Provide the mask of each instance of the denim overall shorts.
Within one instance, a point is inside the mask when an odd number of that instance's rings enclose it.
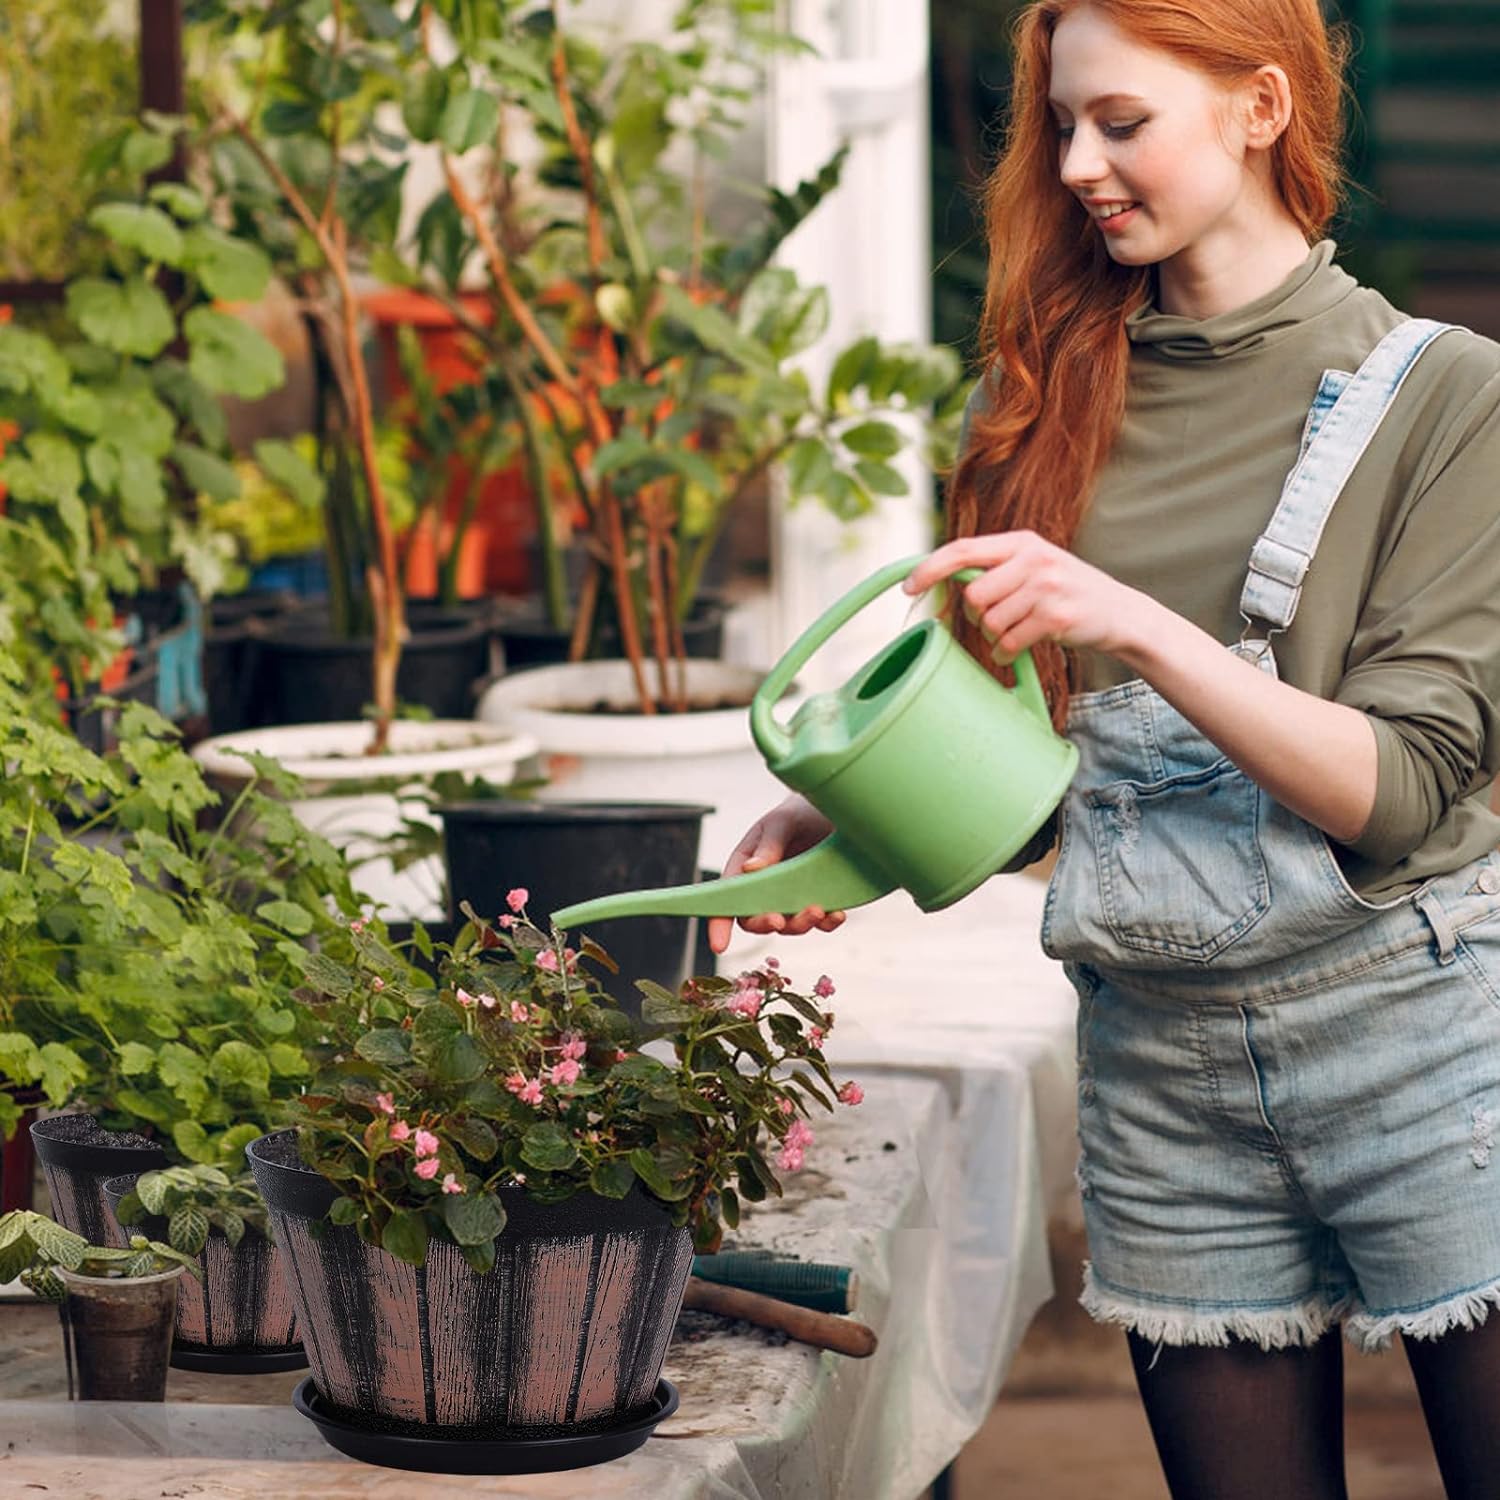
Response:
[[[1065,965],[1078,993],[1080,1185],[1090,1250],[1082,1301],[1091,1314],[1159,1343],[1220,1345],[1243,1338],[1269,1348],[1314,1342],[1337,1320],[1360,1348],[1381,1348],[1396,1332],[1426,1338],[1481,1322],[1500,1297],[1500,857],[1493,853],[1392,900],[1372,904],[1352,890],[1321,831],[1275,802],[1144,681],[1075,697],[1067,729],[1082,757],[1064,805],[1059,857],[1046,900],[1042,946]],[[1274,636],[1291,628],[1305,577],[1336,499],[1419,356],[1448,326],[1413,319],[1386,336],[1356,374],[1325,373],[1276,512],[1252,551],[1241,601],[1246,636],[1227,648],[1275,675]]]

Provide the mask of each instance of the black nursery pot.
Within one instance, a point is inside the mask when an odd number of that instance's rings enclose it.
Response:
[[[220,1229],[213,1228],[198,1258],[203,1280],[185,1276],[179,1287],[171,1361],[174,1367],[229,1374],[266,1373],[304,1368],[308,1362],[296,1330],[295,1315],[281,1257],[275,1246],[249,1225],[237,1247],[231,1245]],[[112,1214],[135,1185],[135,1175],[110,1178],[101,1187]],[[154,1240],[168,1240],[168,1220],[154,1215],[122,1233],[143,1233]]]
[[[168,1163],[163,1148],[143,1136],[106,1130],[89,1114],[64,1114],[37,1121],[29,1128],[36,1157],[41,1162],[52,1205],[52,1216],[66,1228],[98,1246],[124,1246],[128,1240],[118,1225],[103,1190],[107,1179],[165,1167]]]
[[[500,644],[507,673],[568,662],[571,633],[552,626],[540,599],[533,599],[501,607],[494,628]],[[695,600],[683,625],[685,655],[697,659],[715,659],[722,655],[726,606],[716,598],[706,597]],[[617,624],[611,617],[600,620],[589,654],[593,658],[617,658],[624,655]]]
[[[478,914],[491,918],[504,911],[507,890],[524,886],[529,892],[528,912],[544,927],[550,913],[580,901],[630,891],[695,882],[702,818],[713,809],[703,805],[663,803],[530,803],[495,801],[451,804],[441,807],[451,915],[457,917],[460,901],[467,900]],[[638,1013],[640,997],[633,980],[646,978],[674,991],[687,976],[698,924],[697,918],[646,916],[589,923],[588,931],[619,966],[619,977],[601,973],[601,981],[622,1006]]]
[[[252,727],[358,720],[373,695],[371,676],[372,641],[369,637],[347,640],[336,636],[323,613],[305,611],[257,627],[257,703]],[[397,697],[426,708],[439,718],[472,718],[478,685],[491,668],[491,625],[486,615],[468,610],[413,609],[409,617],[410,637],[404,646],[397,678]]]
[[[211,734],[226,734],[255,726],[256,683],[259,638],[250,622],[269,622],[304,607],[295,595],[283,590],[254,590],[238,595],[216,598],[209,605],[209,625],[204,637],[203,676]]]
[[[325,1221],[338,1189],[299,1161],[294,1133],[285,1130],[251,1142],[246,1154],[271,1215],[272,1233],[288,1258],[291,1286],[322,1413],[332,1419],[329,1440],[358,1457],[458,1472],[524,1472],[575,1467],[639,1447],[661,1415],[657,1384],[693,1258],[690,1233],[638,1188],[620,1201],[583,1191],[556,1205],[535,1203],[518,1186],[499,1189],[508,1217],[491,1271],[477,1274],[450,1242],[432,1240],[424,1266],[414,1267],[363,1241],[354,1228]],[[405,1460],[347,1440],[360,1433],[425,1439]],[[629,1443],[605,1454],[587,1440],[572,1447],[555,1439],[617,1436],[628,1427]]]

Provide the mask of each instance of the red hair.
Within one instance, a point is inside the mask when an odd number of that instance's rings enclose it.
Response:
[[[1345,33],[1326,24],[1316,0],[1034,0],[1016,19],[1010,115],[1004,149],[984,192],[990,267],[981,327],[981,347],[991,400],[973,416],[970,441],[948,486],[947,531],[950,537],[1026,528],[1063,547],[1071,546],[1123,419],[1129,359],[1126,319],[1149,296],[1151,268],[1115,264],[1082,205],[1060,180],[1060,139],[1049,104],[1052,38],[1060,18],[1087,5],[1141,45],[1165,51],[1229,88],[1271,63],[1287,72],[1294,106],[1291,121],[1271,151],[1273,180],[1287,210],[1311,241],[1321,237],[1339,205],[1344,180],[1342,167]],[[1065,723],[1069,684],[1065,653],[1049,641],[1035,649],[1038,666],[1058,727]],[[959,636],[981,661],[990,660],[976,629],[956,617]]]

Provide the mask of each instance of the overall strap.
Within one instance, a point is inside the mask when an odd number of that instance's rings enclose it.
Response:
[[[1305,578],[1329,518],[1349,478],[1395,400],[1409,372],[1428,345],[1455,325],[1412,319],[1400,324],[1381,340],[1343,390],[1288,477],[1274,515],[1253,548],[1239,607],[1247,627],[1257,619],[1274,632],[1287,630],[1296,614]]]

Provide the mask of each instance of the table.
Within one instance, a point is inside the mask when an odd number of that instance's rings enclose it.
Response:
[[[165,1407],[0,1399],[0,1430],[15,1447],[0,1450],[0,1496],[43,1483],[72,1500],[156,1500],[168,1493],[218,1500],[390,1496],[532,1496],[555,1500],[827,1500],[910,1500],[934,1479],[986,1417],[1029,1319],[1052,1291],[1046,1251],[1046,1218],[1065,1199],[1072,1168],[1071,991],[1036,946],[1042,886],[1014,876],[993,882],[951,911],[924,918],[899,894],[853,915],[840,933],[766,943],[740,934],[723,964],[726,973],[775,951],[793,980],[808,985],[825,968],[835,978],[837,1023],[829,1048],[836,1075],[862,1081],[867,1102],[813,1123],[818,1138],[784,1198],[746,1217],[738,1242],[854,1265],[862,1279],[858,1316],[878,1329],[882,1345],[872,1360],[854,1361],[689,1315],[679,1331],[715,1328],[703,1339],[674,1341],[665,1372],[682,1390],[682,1407],[641,1452],[607,1466],[551,1476],[422,1478],[358,1464],[333,1452],[285,1401],[297,1375],[232,1380],[173,1371]],[[17,1349],[8,1327],[18,1310],[0,1307],[0,1398],[57,1394],[63,1373],[46,1311],[30,1308],[31,1346]]]

